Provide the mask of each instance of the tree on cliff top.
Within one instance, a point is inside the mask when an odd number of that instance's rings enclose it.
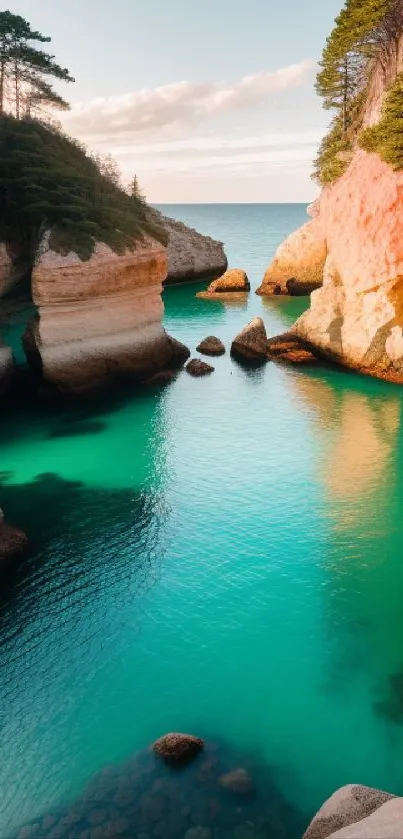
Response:
[[[56,79],[68,82],[74,81],[68,70],[58,65],[52,56],[38,48],[37,44],[49,43],[51,39],[32,29],[29,23],[23,17],[4,10],[0,15],[0,114],[7,112],[12,113],[17,119],[39,113],[45,107],[68,109],[69,105],[51,86],[48,79]]]
[[[329,132],[322,142],[315,166],[314,178],[322,185],[330,182],[343,173],[349,162],[348,149],[352,147],[360,127],[360,121],[365,94],[373,68],[378,61],[385,67],[394,43],[397,52],[396,42],[403,28],[403,0],[345,0],[345,5],[336,19],[334,29],[328,38],[323,53],[315,89],[322,98],[325,109],[333,109],[337,111]]]

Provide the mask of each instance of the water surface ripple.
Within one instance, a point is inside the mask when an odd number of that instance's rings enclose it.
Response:
[[[364,783],[402,793],[403,705],[403,572],[401,548],[403,534],[402,391],[397,387],[333,370],[302,372],[273,365],[245,372],[226,355],[214,360],[215,374],[199,381],[183,373],[168,389],[124,394],[81,409],[54,412],[34,407],[3,419],[0,434],[1,453],[0,498],[9,518],[25,527],[33,542],[33,555],[12,578],[1,583],[0,614],[0,790],[0,836],[15,836],[20,826],[79,799],[89,780],[106,766],[129,760],[167,730],[187,730],[224,744],[238,756],[258,755],[257,784],[268,774],[280,800],[307,818],[326,796],[343,783]],[[304,219],[304,207],[171,207],[179,218],[226,241],[231,264],[246,269],[255,288],[278,242]],[[193,349],[207,334],[217,334],[229,347],[232,337],[254,314],[261,314],[271,336],[287,328],[307,303],[300,300],[263,300],[252,293],[245,307],[195,300],[195,285],[166,291],[166,328]]]

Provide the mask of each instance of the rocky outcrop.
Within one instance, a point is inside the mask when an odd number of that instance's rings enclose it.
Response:
[[[185,369],[187,373],[194,377],[200,377],[211,374],[214,370],[214,367],[199,359],[193,359],[188,362]]]
[[[324,267],[327,254],[326,241],[319,218],[313,218],[291,235],[281,244],[276,253],[273,261],[267,270],[262,283],[256,292],[261,295],[308,295],[322,285]]]
[[[207,336],[197,347],[197,352],[210,356],[220,356],[226,353],[225,347],[222,341],[218,338],[214,336]]]
[[[15,526],[9,524],[5,521],[3,512],[0,508],[0,572],[7,571],[14,564],[16,560],[21,559],[27,551],[28,547],[28,539],[24,532]]]
[[[24,341],[28,360],[45,382],[65,394],[88,394],[110,385],[118,379],[128,377],[143,381],[159,371],[183,363],[187,356],[187,350],[177,342],[173,343],[162,327],[163,304],[161,298],[162,282],[166,275],[167,263],[166,250],[151,240],[135,244],[132,249],[118,255],[103,243],[98,243],[91,258],[84,262],[74,253],[63,255],[52,250],[49,245],[49,236],[45,236],[37,256],[32,275],[32,297],[38,309],[37,319],[28,328]]]
[[[227,299],[231,300],[235,294],[242,299],[246,293],[250,292],[250,284],[246,273],[241,269],[230,269],[220,277],[210,284],[207,290],[202,292],[198,292],[196,296],[201,299]]]
[[[193,761],[204,748],[204,741],[192,735],[177,733],[169,733],[158,739],[152,746],[152,750],[168,764],[177,765],[184,765]]]
[[[205,279],[212,279],[221,275],[226,269],[228,264],[222,243],[202,234],[180,222],[165,216],[159,216],[161,222],[169,236],[168,247],[168,271],[164,286]]]
[[[348,785],[338,790],[325,803],[316,815],[302,839],[376,839],[403,839],[403,799],[375,789],[356,785]]]
[[[250,365],[263,364],[267,359],[267,336],[265,327],[263,321],[260,317],[256,317],[237,335],[232,344],[231,349],[231,356],[242,363]]]
[[[267,345],[267,354],[269,359],[276,362],[293,365],[310,366],[319,364],[320,360],[307,346],[304,341],[297,336],[287,333],[274,337],[268,340]]]

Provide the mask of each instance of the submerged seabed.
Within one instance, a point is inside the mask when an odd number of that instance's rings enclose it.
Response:
[[[169,768],[149,750],[140,751],[121,763],[107,766],[95,775],[79,798],[66,807],[43,814],[11,835],[10,839],[97,839],[182,839],[186,836],[190,839],[299,839],[306,821],[275,786],[270,768],[262,760],[260,756],[240,752],[222,741],[206,742],[205,751],[189,766],[181,770]],[[253,783],[253,790],[245,795],[226,790],[220,783],[220,778],[227,773],[241,767],[247,771]]]

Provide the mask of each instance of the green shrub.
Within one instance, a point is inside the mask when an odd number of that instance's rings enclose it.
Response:
[[[0,115],[0,237],[8,239],[17,238],[24,243],[32,259],[44,229],[53,229],[52,245],[62,251],[75,251],[84,260],[91,256],[96,241],[104,242],[117,252],[133,246],[135,241],[149,235],[166,244],[166,234],[150,212],[145,201],[136,189],[130,194],[121,188],[115,178],[102,172],[100,162],[89,156],[81,145],[58,131],[37,121],[28,119],[18,120],[8,115]]]

